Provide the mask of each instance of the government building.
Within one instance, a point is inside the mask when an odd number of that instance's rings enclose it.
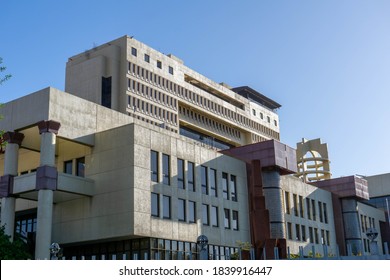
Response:
[[[248,86],[231,87],[224,83],[217,83],[185,66],[183,61],[171,54],[165,55],[131,37],[125,36],[69,58],[66,67],[65,92],[49,87],[4,104],[0,109],[0,129],[5,131],[3,141],[7,143],[0,154],[1,223],[8,235],[22,234],[27,239],[35,259],[51,259],[50,245],[57,242],[61,248],[61,259],[199,259],[197,239],[201,234],[208,238],[208,259],[229,259],[250,246],[253,259],[286,258],[291,254],[302,254],[306,256],[326,249],[329,255],[372,254],[366,232],[373,229],[378,231],[378,249],[381,254],[387,252],[386,235],[389,231],[384,210],[369,204],[369,183],[359,175],[332,179],[327,164],[312,164],[310,160],[327,157],[317,140],[303,141],[295,149],[280,142],[279,118],[277,112],[281,105]]]

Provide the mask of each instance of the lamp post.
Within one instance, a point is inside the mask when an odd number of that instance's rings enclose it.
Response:
[[[58,253],[59,253],[61,249],[58,243],[52,243],[49,249],[50,251],[50,259],[53,260],[58,260]]]
[[[208,238],[204,235],[200,235],[199,237],[198,235],[197,242],[199,255],[199,259],[202,260],[208,260],[208,246],[207,248],[208,242]]]

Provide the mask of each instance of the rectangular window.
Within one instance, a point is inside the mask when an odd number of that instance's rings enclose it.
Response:
[[[222,174],[222,184],[223,194],[223,198],[229,200],[229,196],[228,183],[228,174],[224,172]]]
[[[292,224],[289,222],[287,222],[287,236],[289,240],[293,240],[292,235]]]
[[[195,192],[195,179],[194,174],[195,170],[195,164],[192,162],[188,162],[187,165],[188,171],[187,169],[188,189],[191,191]]]
[[[101,105],[108,108],[111,108],[111,100],[112,82],[112,78],[110,77],[102,77],[101,97]]]
[[[181,221],[186,221],[186,201],[183,199],[178,199],[178,220]]]
[[[201,180],[202,194],[206,194],[207,196],[208,192],[207,175],[207,167],[205,166],[201,166]]]
[[[231,200],[233,201],[237,201],[237,197],[236,182],[236,176],[232,175],[231,174],[230,186],[231,196]]]
[[[326,241],[328,246],[330,246],[330,233],[327,229],[326,231]]]
[[[296,236],[296,240],[299,241],[301,240],[300,229],[300,225],[296,224],[295,227]]]
[[[290,193],[286,191],[285,194],[285,208],[286,208],[285,210],[286,214],[290,214],[291,213],[290,208],[291,210],[290,199]]]
[[[304,206],[303,197],[301,196],[299,196],[299,207],[300,217],[302,217],[303,219],[304,215]]]
[[[155,217],[159,217],[159,194],[155,193],[151,193],[151,215]]]
[[[299,214],[298,211],[298,206],[297,195],[295,194],[293,194],[293,200],[294,208],[294,212],[295,216],[299,217],[298,216]]]
[[[323,215],[322,206],[322,202],[318,201],[318,210],[319,214],[320,222],[323,222]]]
[[[238,211],[233,210],[232,213],[232,229],[238,231],[239,229],[239,222]]]
[[[314,228],[314,235],[315,243],[318,244],[319,244],[318,233],[318,229],[316,228]]]
[[[185,189],[185,173],[184,160],[180,159],[177,159],[177,180],[178,188],[183,189]]]
[[[306,198],[306,203],[307,217],[310,221],[312,217],[311,216],[311,211],[310,202],[310,198]]]
[[[316,211],[315,200],[312,199],[311,201],[312,207],[313,220],[315,221],[316,219]]]
[[[230,210],[228,209],[224,209],[224,225],[225,229],[230,229],[231,225],[230,224]]]
[[[169,196],[165,196],[164,194],[163,199],[163,218],[166,219],[170,219],[171,217],[171,197]]]
[[[219,223],[218,222],[218,207],[216,206],[211,206],[211,225],[215,227],[218,227]]]
[[[156,182],[158,182],[158,152],[151,150],[151,181]]]
[[[163,184],[170,185],[170,156],[165,154],[163,154],[163,173]]]
[[[76,176],[83,177],[85,177],[85,157],[81,157],[81,158],[76,159]]]
[[[144,54],[144,61],[148,63],[150,62],[150,56],[148,54]]]
[[[328,221],[328,217],[327,208],[327,204],[325,203],[323,203],[324,220],[324,221],[327,225]]]
[[[191,223],[195,223],[196,221],[196,203],[193,201],[188,201],[188,222]]]
[[[131,52],[133,56],[137,56],[137,49],[133,47],[131,48]]]
[[[309,227],[309,241],[310,243],[314,243],[313,234],[313,228],[311,227]]]
[[[306,242],[306,227],[303,225],[301,225],[301,233],[302,241]]]
[[[326,240],[325,237],[326,239],[325,234],[325,230],[322,229],[321,232],[321,244],[325,244]]]
[[[202,221],[203,225],[209,225],[209,206],[206,204],[202,204]]]
[[[209,180],[210,188],[210,194],[213,196],[217,197],[217,174],[216,170],[211,168],[210,171],[210,176]]]
[[[174,74],[173,67],[169,66],[169,70],[168,68],[169,74],[171,74],[173,75]]]
[[[157,61],[157,67],[161,69],[162,69],[162,62],[158,60]]]
[[[73,174],[73,170],[72,172],[73,166],[73,160],[67,160],[69,161],[65,161],[64,164],[64,170],[63,172],[67,174]]]

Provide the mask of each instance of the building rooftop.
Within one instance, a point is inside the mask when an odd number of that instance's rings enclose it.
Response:
[[[277,109],[281,107],[281,105],[273,100],[265,96],[257,91],[253,89],[248,86],[240,86],[242,87],[238,87],[231,89],[235,92],[241,96],[254,101],[272,110],[273,110]]]

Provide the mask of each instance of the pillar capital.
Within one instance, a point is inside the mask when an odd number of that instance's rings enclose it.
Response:
[[[58,134],[59,129],[61,125],[60,123],[52,120],[46,120],[48,121],[43,120],[37,123],[39,129],[39,133],[41,134],[47,132],[52,132],[50,133]]]
[[[8,131],[3,134],[3,140],[8,143],[17,144],[20,146],[24,138],[24,134],[18,132],[14,132]]]

